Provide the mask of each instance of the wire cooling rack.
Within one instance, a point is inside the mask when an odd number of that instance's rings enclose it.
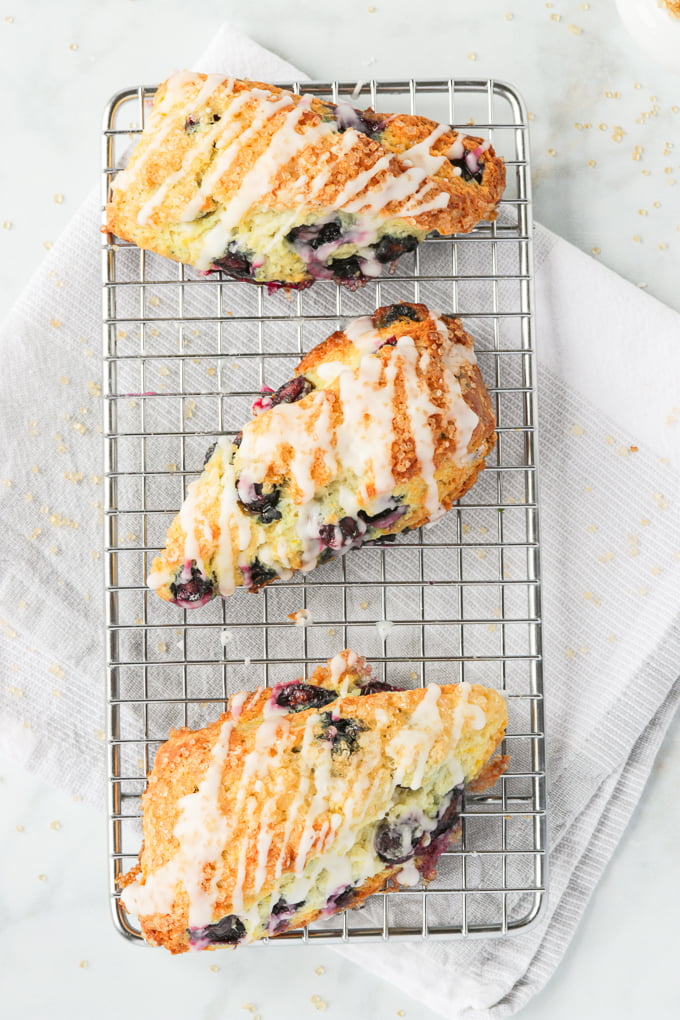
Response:
[[[141,840],[140,797],[157,748],[173,726],[202,727],[223,711],[229,694],[302,676],[346,646],[368,657],[377,676],[405,687],[466,680],[495,687],[506,693],[510,720],[503,751],[511,756],[509,769],[489,793],[465,797],[461,839],[441,860],[438,877],[426,890],[405,888],[372,897],[365,906],[273,940],[342,941],[489,936],[523,930],[539,916],[546,880],[542,669],[530,191],[526,113],[516,92],[504,82],[468,79],[353,83],[301,82],[305,92],[334,100],[343,96],[380,111],[418,113],[488,137],[506,162],[508,182],[497,223],[481,223],[471,234],[425,241],[415,254],[402,257],[394,274],[352,293],[327,281],[288,295],[187,268],[108,237],[103,247],[108,695],[109,708],[110,888],[115,924],[124,935],[140,940],[136,919],[126,914],[117,896],[116,878],[135,863]],[[458,316],[475,339],[479,365],[496,408],[498,443],[475,487],[439,522],[383,548],[369,547],[254,595],[240,589],[231,597],[188,612],[163,602],[145,587],[145,578],[188,484],[200,471],[206,449],[219,433],[235,433],[250,416],[250,403],[263,383],[276,387],[291,377],[301,355],[351,318],[398,301],[417,301]],[[105,115],[103,197],[143,124],[156,88],[138,86],[114,96]],[[306,608],[308,624],[297,627],[288,617]]]

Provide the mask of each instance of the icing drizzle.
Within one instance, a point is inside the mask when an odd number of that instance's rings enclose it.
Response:
[[[368,158],[365,134],[350,125],[340,133],[335,119],[324,120],[312,111],[312,98],[247,86],[214,74],[203,77],[180,71],[169,79],[163,96],[151,111],[149,127],[128,168],[119,174],[113,185],[119,191],[137,183],[148,189],[149,167],[174,131],[186,136],[185,124],[208,109],[216,90],[220,88],[220,115],[196,133],[177,164],[140,206],[136,221],[145,227],[165,201],[186,189],[186,180],[193,178],[199,183],[190,198],[168,204],[177,229],[203,215],[216,187],[220,188],[222,204],[214,209],[210,225],[203,235],[196,266],[205,271],[224,254],[239,222],[268,195],[276,194],[275,209],[299,209],[300,204],[313,208],[320,204],[320,195],[340,163],[352,167],[345,159],[357,145],[363,147],[362,163]],[[332,200],[333,208],[375,219],[375,232],[391,203],[398,203],[400,216],[416,217],[448,206],[451,196],[431,178],[450,157],[464,150],[459,136],[446,154],[432,155],[431,148],[451,128],[438,123],[427,136],[399,155],[377,151],[373,164],[348,178]],[[315,151],[301,174],[297,168],[281,180],[281,171],[304,149]],[[284,224],[265,245],[270,250],[295,219],[284,215]],[[267,140],[251,162],[249,146]],[[486,150],[482,145],[475,155]]]
[[[320,713],[309,711],[301,738],[293,736],[287,716],[264,714],[249,737],[239,733],[237,748],[246,740],[247,754],[232,749],[233,731],[246,698],[262,696],[243,692],[232,698],[230,711],[222,724],[205,773],[195,792],[179,798],[179,816],[172,832],[178,846],[170,859],[127,887],[123,895],[126,908],[142,916],[170,912],[181,887],[189,897],[188,927],[200,927],[213,923],[220,911],[240,914],[250,934],[270,915],[284,892],[286,903],[298,903],[309,896],[320,904],[332,900],[333,891],[362,882],[383,870],[385,865],[370,845],[356,856],[358,833],[387,815],[400,788],[420,789],[428,767],[447,770],[447,782],[454,786],[466,779],[457,756],[458,744],[466,728],[480,731],[486,724],[485,712],[469,701],[470,685],[458,683],[454,703],[447,695],[447,710],[441,711],[442,688],[431,683],[408,718],[400,717],[396,734],[384,744],[380,732],[389,726],[390,716],[382,709],[374,714],[376,729],[368,726],[360,734],[358,752],[349,770],[334,768],[330,743],[319,739]],[[328,662],[329,674],[335,685],[357,665],[357,657],[348,649]],[[286,758],[293,746],[299,748],[292,771],[286,771]],[[234,840],[238,845],[236,857],[223,858],[224,849]],[[349,713],[348,703],[337,705],[337,713]],[[268,886],[267,903],[260,903],[263,887]],[[407,866],[404,877],[416,878]]]

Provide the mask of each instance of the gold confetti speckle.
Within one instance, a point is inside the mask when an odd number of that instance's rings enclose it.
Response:
[[[214,964],[213,963],[210,967],[211,972],[216,973],[220,970],[219,969],[218,965]]]
[[[510,12],[506,12],[504,16],[506,21],[507,19],[508,21],[513,20],[513,14]]]
[[[368,608],[369,604],[367,601],[364,601],[360,603],[360,607],[362,610],[366,610]]]
[[[592,254],[597,255],[601,254],[601,249],[599,246],[595,246],[591,249],[592,253]]]
[[[558,154],[554,148],[550,148],[547,150],[547,154],[552,157],[554,157]]]
[[[577,424],[573,424],[570,429],[571,434],[576,436],[580,436],[584,434],[585,431],[582,425]]]
[[[658,245],[658,249],[662,251],[667,249],[667,244],[664,242],[660,242]]]
[[[561,20],[561,15],[555,13],[550,15],[550,19],[554,22],[560,22]]]
[[[37,876],[39,881],[45,881],[48,879],[47,878],[46,874],[42,873]]]
[[[587,528],[588,533],[595,534],[598,530],[598,526],[594,524],[590,524]]]
[[[606,123],[603,122],[598,125],[598,126],[601,131],[606,131],[608,126]]]
[[[535,114],[531,112],[528,112],[527,116],[529,121],[534,121],[535,119]]]
[[[591,159],[587,161],[587,165],[592,168],[596,167],[597,165],[596,161],[592,159]]]
[[[2,228],[5,230],[11,230],[13,225],[11,221],[5,219],[2,223]]]
[[[50,824],[49,826],[51,830],[55,831],[59,831],[61,828],[61,822],[57,820],[53,820]]]
[[[55,318],[51,318],[50,320],[50,324],[53,328],[57,328],[61,327],[62,323],[59,319]]]
[[[94,397],[99,397],[101,394],[101,385],[90,379],[87,386],[89,394]]]
[[[467,59],[471,61],[476,61],[477,59],[477,53],[475,52],[469,52],[467,55]]]
[[[86,969],[89,965],[87,960],[81,960],[79,963],[79,968],[82,969]]]
[[[639,208],[638,213],[640,216],[646,216],[648,215],[648,211],[645,209],[640,209]]]
[[[396,1012],[396,1014],[397,1016],[402,1017],[406,1016],[406,1014],[405,1010],[401,1009]]]
[[[614,554],[610,551],[598,556],[598,562],[603,563],[609,562],[614,558]]]
[[[578,35],[582,34],[582,29],[576,25],[570,24],[567,27],[569,32],[574,35]]]
[[[322,975],[324,974],[326,969],[323,965],[320,965],[315,968],[315,973],[318,975]]]
[[[73,52],[77,51],[79,47],[77,43],[73,42],[69,44],[69,50]]]
[[[16,831],[20,833],[24,831],[24,826],[20,824],[19,824],[15,826],[16,830]]]
[[[617,639],[616,635],[614,634],[609,634],[607,639],[609,643],[615,643]]]
[[[44,241],[43,244],[43,248],[48,251],[52,248],[53,244],[51,241]]]
[[[638,594],[643,597],[649,594],[649,590],[647,587],[643,586],[638,589]]]
[[[55,193],[53,196],[53,201],[57,204],[62,204],[64,200],[64,195],[61,193]]]
[[[633,242],[637,243],[641,243],[643,241],[642,240],[641,236],[636,234],[632,238]]]
[[[54,664],[49,667],[49,673],[59,679],[63,678],[65,674],[63,668],[56,664]]]
[[[574,658],[576,653],[575,652],[572,648],[568,648],[565,653],[566,657],[569,658]]]
[[[168,649],[167,643],[163,642],[159,642],[157,645],[157,650],[161,653],[166,653]]]
[[[95,731],[95,735],[98,740],[103,741],[106,739],[106,734],[104,730],[102,729],[98,729],[96,730]]]
[[[314,1006],[317,1011],[323,1011],[327,1009],[327,1004],[321,997],[317,995],[313,995],[310,1000]]]
[[[160,304],[160,299],[156,296],[154,295],[149,298],[149,304],[153,307],[158,307]]]

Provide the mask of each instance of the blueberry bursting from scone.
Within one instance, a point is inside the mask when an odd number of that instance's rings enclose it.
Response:
[[[394,541],[397,535],[438,519],[473,484],[495,442],[493,407],[476,364],[472,341],[456,318],[435,316],[423,305],[401,303],[379,309],[371,316],[358,319],[317,346],[299,363],[296,376],[275,391],[266,389],[253,403],[254,417],[234,438],[222,437],[211,447],[201,477],[189,486],[183,506],[169,529],[165,551],[154,560],[148,583],[164,599],[185,608],[200,606],[216,595],[229,596],[239,586],[255,591],[278,579],[289,579],[296,570],[308,571],[361,546]]]
[[[312,677],[232,696],[226,713],[201,731],[175,730],[158,751],[143,800],[143,843],[138,865],[120,881],[125,910],[138,916],[145,939],[177,953],[239,944],[278,935],[361,905],[371,894],[387,887],[433,880],[439,858],[457,836],[465,788],[491,785],[506,767],[506,759],[492,757],[504,735],[507,716],[504,698],[491,689],[463,684],[404,691],[371,678],[366,662],[348,649],[318,668]]]
[[[144,132],[126,167],[114,180],[107,215],[107,229],[119,237],[206,272],[219,271],[235,279],[300,290],[321,279],[356,288],[394,266],[402,255],[413,251],[429,232],[447,235],[471,230],[480,219],[494,219],[505,182],[505,167],[488,142],[419,116],[359,111],[344,101],[334,103],[307,95],[301,96],[269,85],[180,72],[160,86]]]

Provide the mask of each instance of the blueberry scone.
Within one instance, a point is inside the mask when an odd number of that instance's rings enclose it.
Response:
[[[447,235],[471,230],[480,219],[493,219],[505,184],[505,167],[488,142],[419,116],[358,111],[347,102],[332,103],[309,95],[299,95],[267,84],[181,71],[159,86],[145,129],[125,169],[114,178],[106,225],[111,234],[203,271],[219,270],[234,277],[267,285],[300,288],[328,278],[353,287],[378,275],[432,232]]]
[[[233,695],[226,713],[203,730],[176,729],[158,751],[143,798],[143,843],[137,866],[121,879],[123,907],[138,917],[145,940],[176,953],[239,944],[281,934],[359,904],[391,881],[411,885],[434,876],[438,858],[458,832],[463,794],[467,784],[493,783],[507,763],[501,758],[489,762],[504,735],[507,719],[505,699],[494,690],[465,683],[401,691],[371,680],[366,662],[347,650],[317,669],[311,679]]]
[[[305,571],[367,543],[393,541],[397,534],[437,520],[472,486],[496,440],[492,403],[477,366],[472,341],[456,318],[434,315],[424,305],[400,304],[379,308],[372,317],[359,318],[314,348],[299,364],[294,378],[255,402],[256,415],[235,437],[222,436],[208,453],[202,475],[189,486],[181,510],[169,528],[164,552],[154,560],[147,583],[164,599],[186,608],[201,605],[216,595],[228,596],[240,585],[254,592],[278,578],[289,579],[296,570]]]

